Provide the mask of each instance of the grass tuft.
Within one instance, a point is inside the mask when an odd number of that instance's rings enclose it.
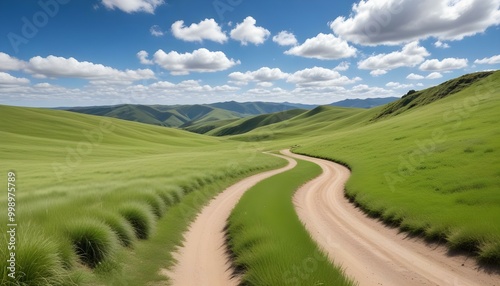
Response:
[[[60,255],[60,249],[58,244],[53,240],[47,237],[41,232],[33,229],[28,226],[23,226],[30,231],[25,230],[18,233],[17,240],[15,261],[16,265],[15,280],[8,276],[9,272],[7,266],[11,263],[6,261],[10,259],[10,251],[5,247],[0,248],[0,258],[3,262],[4,267],[0,267],[0,285],[38,285],[42,286],[57,285],[64,285],[68,275],[67,271],[64,267],[63,261]],[[2,240],[7,242],[9,237],[4,234]]]
[[[134,229],[130,223],[123,217],[116,213],[112,212],[102,212],[95,215],[100,219],[108,225],[116,234],[118,238],[121,245],[128,247],[132,245],[135,239],[135,233]]]
[[[67,233],[72,243],[74,250],[84,265],[94,268],[104,261],[106,259],[110,259],[114,254],[117,248],[118,242],[117,236],[110,227],[103,222],[93,219],[83,219],[75,222],[67,226]]]
[[[147,239],[152,233],[154,228],[155,222],[155,218],[152,210],[149,205],[137,203],[129,203],[119,208],[119,213],[131,224],[134,229],[135,234],[138,239]]]

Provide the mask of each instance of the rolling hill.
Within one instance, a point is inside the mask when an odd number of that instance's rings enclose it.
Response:
[[[366,110],[347,109],[343,112],[336,107],[320,107],[288,120],[255,129],[247,133],[230,137],[236,140],[258,142],[259,146],[275,149],[285,146],[296,146],[294,152],[331,160],[342,163],[351,169],[352,175],[346,186],[346,196],[368,214],[409,233],[444,243],[452,250],[466,251],[477,256],[481,262],[499,264],[500,260],[500,171],[500,135],[498,127],[500,123],[500,71],[466,75],[431,88],[410,94],[391,104]]]
[[[284,112],[285,118],[280,120],[288,119],[286,111],[297,109],[308,110],[314,109],[318,105],[297,104],[293,103],[247,102],[242,103],[233,101],[209,104],[181,105],[137,105],[127,104],[112,106],[68,107],[53,108],[59,110],[64,110],[86,114],[103,116],[167,127],[172,127],[184,129],[193,132],[203,134],[225,125],[234,123],[238,119],[260,115]],[[375,98],[373,99],[350,99],[330,104],[333,106],[366,108],[370,108],[384,104],[393,101],[398,98]],[[225,135],[236,134],[231,131],[220,133]],[[275,115],[273,123],[277,122],[275,119],[281,115]],[[253,122],[259,121],[254,119]],[[263,116],[261,120],[265,120]]]
[[[0,105],[0,158],[0,168],[4,173],[2,181],[7,186],[7,172],[15,173],[17,189],[15,199],[19,206],[16,210],[16,216],[23,226],[18,228],[16,260],[17,270],[24,272],[13,281],[8,277],[6,267],[0,268],[0,285],[126,285],[145,285],[154,280],[163,282],[166,278],[158,273],[161,267],[172,262],[168,257],[181,241],[182,234],[198,211],[216,194],[236,181],[255,173],[282,166],[282,160],[256,151],[252,146],[245,146],[238,142],[196,134],[181,130],[128,121],[58,110],[4,106]],[[5,262],[8,258],[6,235],[0,238],[0,258]],[[5,195],[0,199],[0,203],[6,207],[13,197]],[[187,109],[181,116],[198,116],[197,112]],[[8,218],[6,214],[0,220],[5,227]],[[129,267],[137,269],[141,271],[129,271]]]
[[[163,281],[158,266],[173,263],[171,253],[182,240],[182,234],[201,208],[221,190],[235,181],[254,173],[279,166],[284,163],[272,156],[262,154],[260,150],[277,150],[293,146],[294,152],[336,161],[350,167],[352,175],[346,186],[346,196],[367,213],[414,235],[445,243],[452,250],[468,251],[484,262],[500,265],[500,134],[498,127],[500,123],[500,71],[466,75],[425,90],[413,92],[392,103],[370,109],[321,106],[308,110],[292,109],[274,114],[258,115],[242,119],[232,117],[237,111],[202,105],[169,107],[153,106],[127,106],[86,108],[95,115],[138,118],[160,125],[175,122],[188,128],[205,128],[226,137],[200,135],[176,129],[58,110],[0,106],[1,168],[18,173],[21,188],[16,199],[20,201],[19,216],[23,222],[22,233],[19,237],[18,263],[32,269],[27,284],[40,285],[41,281],[54,285],[109,285],[126,281],[134,285],[143,285],[152,281]],[[132,208],[143,210],[152,230],[150,239],[137,238],[131,225],[123,232],[123,212]],[[81,267],[87,263],[79,239],[80,235],[90,236],[96,233],[104,237],[106,252],[98,263]],[[0,241],[0,249],[6,249],[6,239]],[[135,248],[125,247],[119,243],[133,243]],[[0,251],[0,258],[6,260],[6,251]],[[119,235],[132,235],[129,242]],[[258,112],[255,106],[244,110]],[[6,195],[0,202],[5,205],[8,200]],[[0,277],[7,277],[3,268]],[[0,220],[5,226],[7,216]],[[211,119],[226,117],[224,121]]]

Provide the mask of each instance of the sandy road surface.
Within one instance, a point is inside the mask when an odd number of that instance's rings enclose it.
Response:
[[[288,165],[282,168],[258,174],[247,178],[231,186],[218,195],[206,206],[202,210],[194,222],[190,225],[189,229],[185,234],[183,247],[173,254],[178,263],[171,269],[162,272],[172,279],[172,285],[187,286],[215,286],[238,285],[238,279],[231,279],[231,272],[224,246],[225,241],[223,231],[231,211],[245,192],[260,181],[277,174],[294,168],[297,164],[295,160],[286,157],[280,156],[288,161]]]
[[[463,256],[448,256],[447,251],[443,246],[429,245],[416,238],[410,238],[394,229],[388,228],[378,221],[368,218],[344,198],[344,184],[350,174],[347,168],[329,161],[292,154],[288,151],[283,151],[285,155],[314,162],[322,167],[323,171],[322,175],[311,181],[298,190],[294,197],[294,202],[298,215],[314,239],[328,254],[333,259],[335,264],[343,267],[348,275],[358,281],[360,286],[369,285],[392,285],[396,286],[417,285],[451,285],[455,286],[470,285],[500,285],[500,276],[499,271],[490,271],[479,268],[475,263],[474,259]]]

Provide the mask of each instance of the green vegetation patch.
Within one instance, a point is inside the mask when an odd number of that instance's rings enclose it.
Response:
[[[352,175],[346,186],[346,195],[370,215],[381,218],[388,223],[400,226],[402,230],[432,239],[446,242],[451,249],[464,250],[477,255],[481,261],[499,263],[500,230],[500,141],[498,109],[500,111],[500,71],[492,74],[473,74],[454,80],[453,94],[423,106],[352,129],[346,128],[330,135],[318,136],[314,142],[303,140],[303,144],[295,152],[347,163],[352,170]],[[450,83],[421,92],[428,94],[435,93]],[[456,85],[468,78],[475,78],[457,90]]]
[[[261,182],[246,192],[233,211],[229,219],[227,231],[229,247],[234,257],[234,264],[237,271],[242,272],[242,285],[353,285],[353,282],[345,277],[341,269],[331,264],[325,254],[320,251],[307,232],[296,214],[292,201],[293,194],[301,185],[322,173],[320,167],[315,164],[304,161],[299,161],[297,166],[291,170],[272,177]]]

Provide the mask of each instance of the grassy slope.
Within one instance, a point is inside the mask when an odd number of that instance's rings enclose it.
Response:
[[[243,270],[242,284],[247,285],[352,285],[354,284],[344,277],[342,271],[331,264],[325,254],[321,253],[304,228],[295,212],[292,201],[293,193],[304,183],[320,174],[321,170],[318,166],[310,162],[298,161],[298,165],[294,169],[262,181],[245,193],[231,214],[228,224],[228,234],[230,249],[236,258],[234,262],[237,268]]]
[[[219,136],[234,135],[245,133],[260,127],[284,121],[299,115],[307,111],[306,110],[298,109],[291,110],[280,112],[275,113],[258,115],[253,117],[240,119],[240,120],[233,122],[215,129],[207,133],[209,135]]]
[[[183,127],[184,130],[195,133],[201,134],[205,134],[212,130],[232,123],[241,119],[227,119],[225,120],[221,120],[205,122],[197,122],[188,126]]]
[[[289,142],[300,142],[304,144],[297,152],[341,161],[349,165],[354,172],[346,187],[348,196],[368,212],[413,233],[422,234],[429,238],[446,241],[452,249],[461,249],[478,253],[480,258],[486,261],[500,262],[500,156],[500,134],[498,130],[500,102],[500,71],[452,95],[419,108],[415,108],[398,115],[353,129],[350,124],[331,135],[318,135],[313,140],[295,139]],[[368,111],[367,115],[376,115],[378,111]]]
[[[457,78],[445,82],[434,88],[424,90],[416,92],[410,92],[398,100],[390,104],[387,104],[380,113],[376,115],[375,119],[399,114],[411,109],[423,106],[456,93],[471,85],[473,83],[492,74],[492,72],[476,72],[478,73],[467,74]]]
[[[98,115],[150,124],[171,127],[189,126],[198,122],[207,122],[228,119],[236,119],[243,116],[235,112],[208,106],[202,105],[164,106],[128,105],[123,105],[107,107],[81,107],[68,110],[85,114]]]
[[[2,142],[0,149],[0,168],[5,175],[8,170],[15,170],[18,179],[17,216],[20,226],[20,265],[27,271],[27,263],[35,264],[43,258],[51,255],[52,264],[43,262],[37,263],[57,270],[49,273],[54,279],[45,282],[54,285],[71,281],[86,284],[123,284],[118,281],[135,281],[133,285],[142,285],[152,281],[159,281],[167,279],[158,274],[158,269],[173,263],[169,254],[180,241],[182,233],[201,207],[215,194],[226,186],[238,179],[259,171],[280,166],[281,160],[260,154],[254,147],[172,129],[101,117],[88,116],[70,112],[0,106],[0,135]],[[147,240],[133,240],[132,250],[117,246],[117,233],[109,229],[114,225],[119,211],[130,203],[136,203],[153,215],[159,213],[161,218],[152,221],[157,227]],[[110,254],[92,271],[81,267],[69,240],[75,234],[74,225],[89,225],[91,235],[98,235],[107,243]],[[38,241],[43,246],[42,240],[56,252],[34,258],[26,257],[34,251],[25,244]],[[7,236],[0,240],[0,255],[4,261]],[[6,215],[0,219],[3,231],[5,225]],[[0,280],[5,279],[5,268],[1,269]],[[6,205],[6,196],[0,198],[0,204]],[[141,271],[134,271],[137,266],[145,268]],[[1,180],[6,186],[6,174]],[[70,265],[67,272],[62,265]]]
[[[465,88],[462,84],[453,94],[431,102],[426,102],[410,109],[405,108],[397,114],[373,120],[385,112],[383,107],[366,110],[341,110],[321,107],[290,120],[256,129],[248,133],[231,137],[243,141],[250,141],[270,149],[275,149],[300,145],[296,152],[343,162],[352,168],[353,174],[347,185],[347,195],[368,212],[413,233],[422,234],[431,239],[437,239],[447,243],[453,249],[460,249],[477,253],[482,260],[500,263],[500,172],[500,162],[496,154],[500,149],[500,134],[498,130],[500,102],[500,71]],[[426,101],[450,85],[446,84],[420,92],[425,96],[418,100]]]
[[[354,128],[368,124],[368,121],[378,109],[372,109],[371,110],[324,106],[320,106],[314,109],[288,120],[278,123],[258,128],[248,133],[231,137],[232,139],[253,142],[258,141],[271,147],[276,146],[280,147],[285,146],[291,142],[296,143],[303,141],[303,138],[321,138],[336,131],[347,127]]]

